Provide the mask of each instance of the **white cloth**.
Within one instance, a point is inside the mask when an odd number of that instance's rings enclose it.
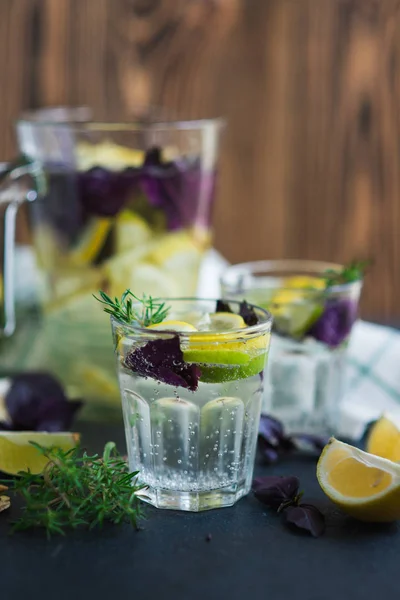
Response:
[[[394,329],[359,320],[354,326],[349,347],[345,389],[347,389],[341,406],[340,429],[340,435],[356,439],[361,436],[367,424],[385,413],[400,426],[400,332]],[[229,263],[215,250],[211,250],[206,257],[200,274],[199,291],[199,297],[219,297],[220,293],[219,278]]]

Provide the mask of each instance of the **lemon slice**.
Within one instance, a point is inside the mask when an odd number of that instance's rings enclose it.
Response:
[[[332,438],[323,451],[317,465],[317,478],[322,489],[328,497],[350,515],[362,521],[379,522],[388,522],[400,519],[400,465],[386,459],[369,454],[349,445]]]
[[[14,475],[23,470],[29,470],[35,474],[41,472],[49,461],[29,442],[34,442],[45,447],[57,447],[63,450],[68,450],[76,446],[79,442],[79,434],[67,432],[56,433],[34,432],[0,432],[0,471],[5,473]]]
[[[148,326],[147,329],[153,329],[159,331],[167,331],[186,332],[190,332],[197,331],[195,327],[189,323],[181,321],[175,320],[165,320],[160,323]]]
[[[309,289],[314,290],[321,290],[325,289],[326,285],[325,279],[311,276],[293,276],[295,277],[286,278],[284,282],[284,288],[305,290]]]
[[[149,226],[145,220],[135,213],[129,210],[123,210],[117,217],[115,221],[115,232],[116,248],[117,254],[123,253],[142,246],[150,241],[152,237],[152,232]]]
[[[87,228],[78,245],[70,252],[69,257],[71,263],[80,266],[85,266],[92,262],[97,256],[101,250],[111,229],[112,223],[112,219],[108,218],[99,218],[93,220]]]
[[[387,459],[393,461],[400,461],[400,431],[394,423],[387,417],[384,416],[374,424],[369,434],[366,447],[367,452]]]
[[[232,313],[224,312],[218,312],[216,313],[212,313],[209,315],[210,321],[208,328],[211,331],[216,331],[220,332],[240,329],[245,327],[246,325],[243,319],[240,315]]]
[[[76,148],[76,157],[78,168],[82,171],[88,170],[96,166],[118,171],[130,166],[135,167],[141,167],[144,161],[144,152],[139,150],[129,148],[115,144],[108,139],[98,144],[92,144],[85,142],[79,143]]]

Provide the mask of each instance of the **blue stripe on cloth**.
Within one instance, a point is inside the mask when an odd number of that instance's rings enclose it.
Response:
[[[394,388],[380,377],[373,371],[373,367],[398,340],[398,332],[394,332],[389,335],[387,340],[379,347],[370,359],[367,365],[360,363],[355,359],[351,357],[349,359],[349,363],[358,371],[358,375],[354,377],[349,387],[348,392],[354,391],[366,377],[372,381],[391,397],[400,403],[400,392]]]

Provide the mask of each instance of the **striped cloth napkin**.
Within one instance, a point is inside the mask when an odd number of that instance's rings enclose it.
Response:
[[[378,418],[384,413],[400,426],[400,331],[360,320],[355,324],[349,346],[346,379],[345,392],[340,411],[340,435],[348,438],[359,439],[362,435],[368,423]],[[200,277],[199,290],[199,295],[205,297],[219,297],[220,293],[219,278],[222,273],[229,263],[215,250],[211,250],[204,262]]]

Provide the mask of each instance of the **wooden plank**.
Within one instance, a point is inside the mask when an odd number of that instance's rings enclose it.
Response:
[[[15,153],[11,122],[23,108],[61,103],[91,105],[99,117],[129,118],[140,104],[163,105],[180,116],[193,117],[227,116],[230,124],[225,136],[219,196],[215,211],[216,246],[233,262],[258,258],[299,257],[344,261],[356,256],[371,256],[375,261],[364,294],[364,315],[379,318],[400,318],[399,247],[400,221],[400,138],[398,108],[400,104],[400,0],[1,0],[0,5],[0,161]]]

